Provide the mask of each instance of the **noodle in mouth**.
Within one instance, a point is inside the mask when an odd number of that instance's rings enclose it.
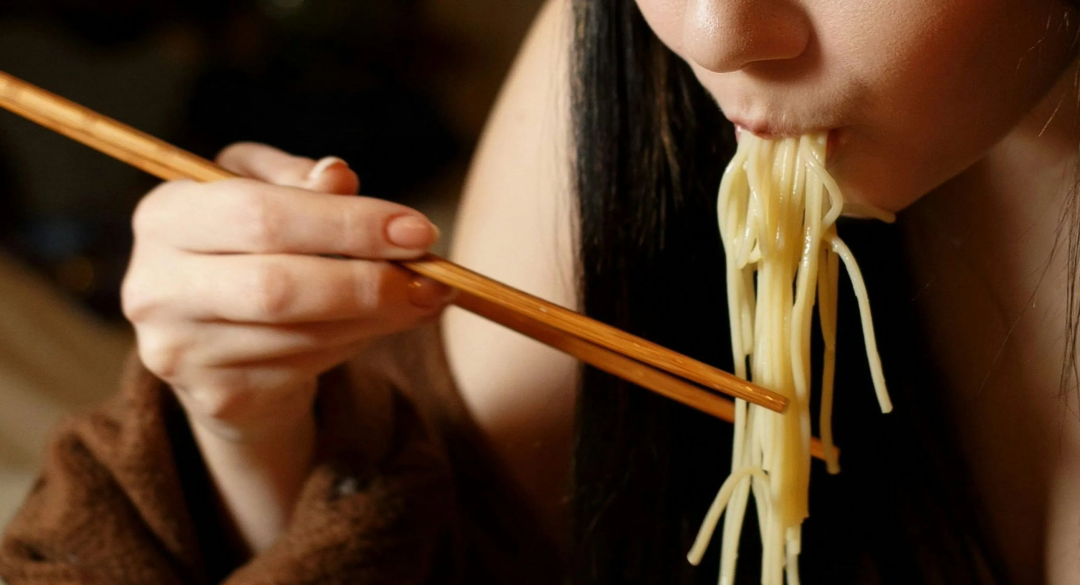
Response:
[[[721,539],[720,585],[733,584],[739,543],[749,496],[753,495],[763,547],[762,584],[771,585],[797,584],[802,521],[807,517],[811,459],[810,364],[811,326],[816,301],[824,344],[819,425],[829,473],[840,472],[831,430],[839,267],[842,262],[855,290],[874,387],[882,412],[892,410],[873,331],[865,284],[850,251],[837,234],[835,224],[845,207],[838,185],[824,168],[826,133],[771,141],[743,131],[736,154],[725,170],[719,191],[718,214],[725,255],[731,338],[736,375],[788,397],[790,405],[782,415],[737,399],[731,471],[707,513],[688,558],[694,565],[699,564],[725,510]],[[893,215],[859,205],[857,212],[891,222]]]

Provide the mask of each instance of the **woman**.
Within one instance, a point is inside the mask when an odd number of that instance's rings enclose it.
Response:
[[[857,352],[840,358],[838,430],[846,471],[833,478],[816,469],[802,557],[803,579],[810,583],[1065,583],[1076,573],[1077,455],[1080,433],[1069,417],[1073,344],[1075,259],[1054,251],[1057,233],[1076,224],[1069,190],[1079,133],[1075,125],[1076,13],[1063,2],[902,0],[802,3],[783,0],[576,0],[572,6],[552,0],[542,13],[490,121],[466,191],[453,257],[469,267],[725,368],[731,367],[714,194],[739,124],[747,131],[777,136],[829,129],[836,141],[829,167],[848,198],[899,212],[924,196],[894,228],[851,222],[840,227],[866,272],[897,413],[877,416]],[[586,368],[580,379],[573,361],[463,313],[447,311],[442,329],[447,365],[430,326],[452,292],[381,261],[418,256],[438,232],[414,211],[374,199],[337,197],[357,192],[358,179],[341,160],[302,160],[250,143],[222,152],[220,163],[253,179],[207,185],[168,183],[147,196],[134,218],[137,242],[124,291],[125,311],[137,328],[142,367],[134,363],[121,403],[62,427],[43,479],[4,540],[0,572],[13,583],[104,580],[110,582],[346,582],[533,581],[695,583],[715,579],[715,557],[697,570],[684,562],[685,551],[725,470],[726,426]],[[753,538],[746,538],[739,578],[754,582]],[[841,340],[852,338],[856,324],[841,317]],[[448,387],[448,365],[461,392]]]

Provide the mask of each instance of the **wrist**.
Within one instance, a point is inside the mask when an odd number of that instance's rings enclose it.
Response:
[[[217,420],[196,422],[199,418],[189,415],[194,437],[220,501],[226,523],[235,530],[237,552],[244,557],[266,550],[284,533],[316,457],[317,443],[316,420],[310,409],[305,409],[305,416],[284,417],[271,424],[265,422],[256,430],[223,425]]]
[[[221,442],[257,444],[276,441],[289,436],[305,433],[314,429],[315,418],[313,405],[317,389],[317,380],[313,380],[294,388],[264,392],[234,393],[224,396],[219,392],[173,388],[192,428],[205,438]]]

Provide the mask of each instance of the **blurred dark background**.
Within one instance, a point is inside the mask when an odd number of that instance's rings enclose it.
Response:
[[[449,233],[458,192],[469,157],[501,81],[541,0],[4,0],[0,5],[0,69],[209,158],[238,139],[261,141],[313,158],[334,154],[349,161],[362,177],[364,193],[420,207]],[[139,198],[157,183],[156,179],[0,110],[0,252],[17,258],[66,292],[71,298],[109,320],[120,320],[118,290],[130,249],[129,217]]]
[[[263,141],[301,155],[345,157],[361,176],[364,194],[395,200],[419,208],[444,229],[443,245],[452,237],[453,217],[468,160],[501,82],[541,0],[33,0],[0,0],[0,69],[206,157],[237,140]],[[0,532],[33,484],[50,430],[67,414],[92,407],[112,395],[134,340],[119,311],[119,287],[131,249],[130,216],[136,204],[157,180],[0,109]]]

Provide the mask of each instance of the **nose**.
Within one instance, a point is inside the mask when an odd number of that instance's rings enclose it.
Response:
[[[811,25],[807,16],[800,7],[790,0],[688,0],[683,21],[683,43],[686,56],[705,69],[719,73],[736,71],[756,62],[795,59],[804,52],[810,40]]]

